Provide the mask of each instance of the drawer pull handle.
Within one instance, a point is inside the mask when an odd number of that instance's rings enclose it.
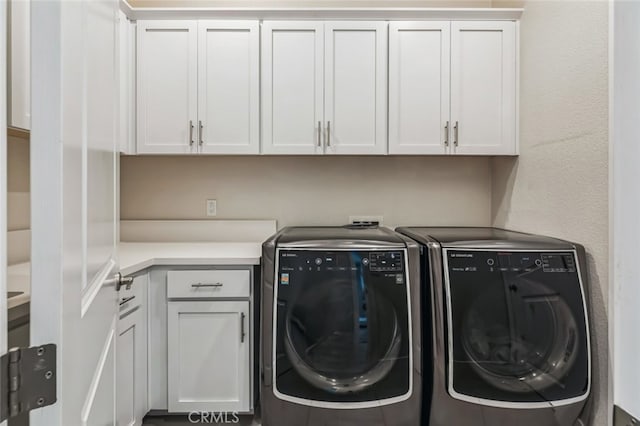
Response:
[[[245,313],[241,313],[241,343],[243,343],[245,339]]]
[[[134,295],[126,298],[123,298],[121,302],[120,301],[120,306],[121,306],[133,300],[136,296]]]
[[[223,285],[223,283],[219,283],[219,282],[217,283],[213,283],[209,284],[205,283],[198,283],[190,285],[194,288],[211,287],[222,287]]]

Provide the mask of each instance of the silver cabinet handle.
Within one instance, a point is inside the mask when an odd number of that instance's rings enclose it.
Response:
[[[218,288],[223,286],[223,283],[218,283],[196,283],[191,285],[191,287],[195,288],[212,287]]]
[[[328,121],[327,124],[327,146],[331,146],[331,128],[330,121]]]
[[[135,295],[127,298],[123,298],[121,302],[120,301],[120,306],[121,306],[133,300],[136,296]]]
[[[317,146],[320,147],[321,147],[321,142],[322,132],[321,121],[318,121],[318,127],[317,142]]]
[[[445,135],[444,144],[445,146],[449,146],[449,121],[447,121],[445,127],[444,126],[445,131]]]
[[[243,343],[245,339],[245,313],[241,313],[241,319],[240,317],[241,325],[241,343]]]
[[[116,291],[120,291],[122,287],[126,287],[126,290],[130,290],[132,284],[135,278],[131,277],[123,277],[121,273],[116,273],[114,278],[106,280],[104,283],[106,285],[114,285],[116,290]]]
[[[454,146],[458,147],[458,137],[459,127],[458,122],[457,120],[454,126]]]
[[[190,146],[193,146],[194,142],[193,138],[193,134],[194,126],[192,121],[190,119],[189,123],[190,129],[189,138],[189,142]]]
[[[203,126],[202,121],[199,121],[199,145],[202,146],[203,146]]]

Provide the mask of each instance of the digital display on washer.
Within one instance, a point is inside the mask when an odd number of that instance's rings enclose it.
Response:
[[[542,252],[449,250],[446,258],[447,288],[450,352],[449,357],[450,391],[461,395],[493,401],[526,402],[544,402],[575,398],[585,394],[589,384],[589,354],[586,317],[582,290],[573,252]]]
[[[277,271],[277,292],[275,342],[275,387],[281,394],[307,400],[333,402],[356,402],[373,401],[405,395],[409,390],[410,379],[409,352],[409,314],[407,298],[407,279],[404,265],[405,253],[401,250],[380,251],[352,250],[337,251],[295,250],[280,250]]]

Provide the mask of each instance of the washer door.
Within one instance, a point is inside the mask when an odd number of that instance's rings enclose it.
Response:
[[[572,253],[509,253],[448,251],[448,262],[451,338],[450,389],[454,395],[464,395],[487,400],[511,402],[539,402],[568,400],[585,395],[589,388],[589,350],[582,291]]]
[[[384,253],[388,260],[381,267],[381,253],[345,251],[341,252],[296,251],[282,252],[280,256],[277,299],[276,356],[276,388],[281,394],[308,400],[334,402],[362,402],[389,398],[407,393],[409,388],[407,288],[403,262],[403,253],[399,251]]]

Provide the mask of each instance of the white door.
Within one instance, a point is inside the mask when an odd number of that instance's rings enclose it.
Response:
[[[115,421],[115,349],[117,334],[117,294],[113,277],[118,271],[116,232],[117,100],[117,1],[58,1],[32,2],[32,122],[31,145],[32,245],[31,345],[53,343],[57,345],[57,365],[58,403],[31,413],[31,426],[113,425]]]
[[[7,229],[7,175],[5,171],[0,174],[0,230],[4,230],[0,234],[0,295],[5,295],[7,288],[6,282],[7,276],[7,239],[5,230]],[[2,66],[0,69],[0,170],[7,171],[7,88],[6,67]],[[7,1],[0,3],[0,63],[7,64],[7,35],[8,31],[7,20]],[[0,356],[5,355],[7,351],[7,333],[8,329],[7,316],[7,301],[6,297],[0,297]],[[0,426],[6,426],[6,422],[0,420]]]
[[[180,154],[193,153],[197,152],[196,142],[197,128],[197,21],[184,20],[178,21],[146,21],[140,20],[137,25],[137,153]]]
[[[232,154],[259,154],[259,21],[198,21],[198,137],[199,151],[203,153]]]
[[[516,155],[516,85],[517,65],[516,42],[516,22],[487,21],[489,22],[455,21],[451,25],[451,113],[453,148],[455,154],[504,155]]]
[[[249,301],[173,301],[168,303],[168,410],[175,413],[195,411],[212,412],[249,412],[251,402],[250,389],[250,328]]]
[[[295,22],[273,22],[265,21],[262,27],[262,152],[268,154],[320,154],[324,152],[322,137],[323,125],[323,23],[315,21]]]
[[[325,88],[326,152],[330,154],[385,154],[387,150],[387,22],[361,22],[338,21],[325,23]]]
[[[415,22],[391,22],[389,29],[389,154],[445,154],[449,152],[449,112],[450,87],[449,83],[450,69],[450,23],[446,21],[419,21]]]

